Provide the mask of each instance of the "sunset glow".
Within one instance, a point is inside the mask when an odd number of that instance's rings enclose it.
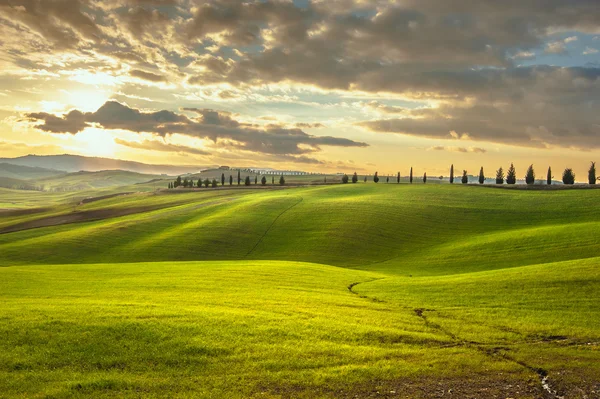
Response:
[[[411,167],[436,175],[447,173],[450,164],[476,173],[481,165],[491,170],[514,161],[522,173],[529,164],[560,169],[571,166],[582,177],[591,160],[600,159],[600,27],[600,14],[594,2],[514,2],[509,8],[497,1],[437,1],[301,1],[281,0],[265,1],[119,0],[83,1],[9,0],[0,5],[0,142],[0,156],[66,153],[175,164],[259,166],[324,171],[404,173]]]

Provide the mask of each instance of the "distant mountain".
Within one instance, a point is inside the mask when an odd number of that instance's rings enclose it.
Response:
[[[35,167],[26,166],[7,163],[0,163],[0,177],[7,178],[24,180],[45,178],[63,175],[66,173],[65,171]]]
[[[8,163],[8,164],[38,168],[51,169],[68,172],[89,171],[116,170],[122,170],[147,174],[162,174],[175,175],[191,173],[196,173],[208,167],[209,166],[186,166],[164,165],[154,165],[131,161],[120,160],[108,158],[92,157],[65,154],[63,155],[50,155],[44,156],[34,155],[30,155],[14,158],[0,158],[0,163]]]

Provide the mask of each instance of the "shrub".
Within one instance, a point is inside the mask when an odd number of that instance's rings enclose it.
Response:
[[[378,172],[375,172],[375,174],[373,180],[376,183],[380,182],[379,181]]]
[[[566,184],[573,185],[575,182],[575,175],[572,169],[570,168],[566,168],[563,173],[562,180],[564,184]]]
[[[342,178],[342,182],[343,184],[347,184],[349,180],[348,176],[345,173],[344,176]]]
[[[204,184],[207,189],[211,183],[207,177],[204,181]]]
[[[261,180],[261,183],[263,186],[266,185],[267,181],[266,177],[264,175]]]
[[[352,178],[352,183],[357,183],[358,179],[357,173],[355,171]]]
[[[218,183],[216,179],[213,179],[212,182],[212,187],[215,188],[218,186]]]
[[[248,176],[246,176],[244,183],[246,186],[250,186],[251,182],[250,177]]]
[[[467,170],[463,170],[463,173],[461,181],[462,184],[468,184],[468,179]]]

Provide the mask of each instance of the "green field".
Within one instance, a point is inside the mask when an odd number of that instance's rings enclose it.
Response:
[[[133,185],[74,193],[32,193],[15,190],[0,190],[0,266],[0,354],[0,398],[125,397],[327,398],[384,397],[423,398],[437,397],[478,398],[600,398],[600,229],[599,190],[521,191],[444,185],[358,184],[275,189],[255,187],[156,191],[148,184],[138,191]]]

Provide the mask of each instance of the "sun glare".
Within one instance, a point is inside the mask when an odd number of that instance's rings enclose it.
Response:
[[[75,145],[79,148],[81,152],[87,155],[94,156],[111,157],[115,155],[117,145],[115,143],[112,135],[104,130],[96,128],[88,128],[75,136],[76,143]]]
[[[101,90],[91,91],[93,90],[87,90],[83,91],[77,91],[69,92],[68,95],[69,103],[75,106],[80,110],[84,112],[94,112],[104,104],[109,98],[111,94],[110,92]]]

